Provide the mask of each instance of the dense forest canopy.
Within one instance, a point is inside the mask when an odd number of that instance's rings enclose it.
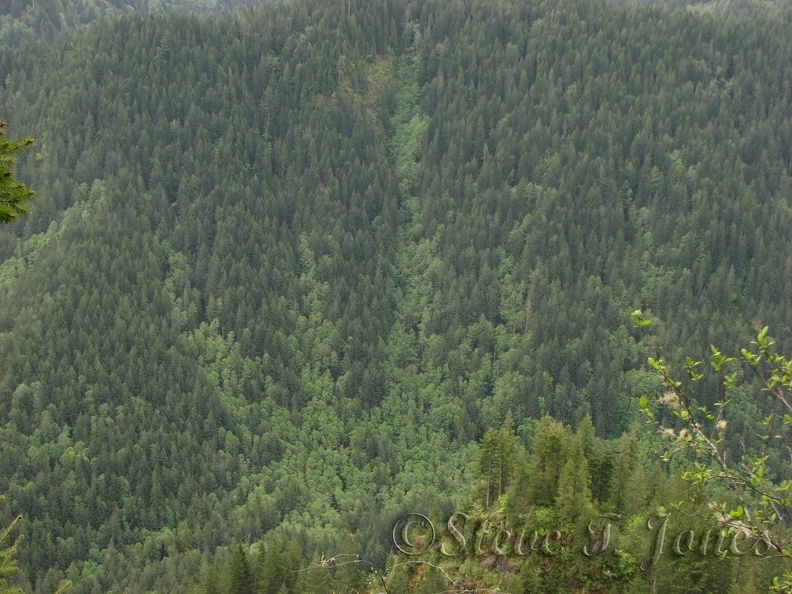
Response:
[[[68,577],[75,592],[185,590],[218,556],[228,562],[237,545],[285,530],[304,556],[354,548],[380,568],[387,562],[392,522],[403,512],[435,506],[449,513],[467,496],[477,471],[480,440],[511,413],[517,444],[528,449],[545,414],[566,424],[567,438],[590,417],[593,432],[559,460],[628,448],[648,471],[656,460],[652,436],[617,446],[639,417],[638,396],[656,396],[661,385],[644,368],[647,351],[631,327],[629,312],[641,307],[657,319],[656,336],[671,361],[685,353],[703,358],[711,342],[735,350],[768,324],[782,348],[790,343],[792,307],[792,16],[734,18],[588,0],[552,2],[389,0],[376,3],[299,0],[220,16],[131,14],[98,21],[56,42],[0,48],[0,114],[10,121],[10,137],[34,136],[37,144],[19,159],[16,175],[38,193],[31,215],[0,233],[0,492],[7,494],[0,525],[22,512],[19,583],[28,591],[49,592]],[[746,384],[729,437],[734,449],[758,447],[755,426],[767,412]],[[616,465],[602,463],[592,498],[618,509],[628,504],[611,498]],[[786,464],[774,451],[768,468],[780,474]],[[110,17],[126,9],[96,1]]]
[[[152,14],[187,11],[206,16],[216,16],[243,6],[264,6],[268,0],[4,0],[3,10],[0,16],[0,45],[14,46],[41,41],[51,41],[63,35],[95,20],[111,18],[133,13]]]

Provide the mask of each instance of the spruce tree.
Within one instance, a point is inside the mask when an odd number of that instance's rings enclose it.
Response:
[[[575,524],[592,514],[593,508],[591,501],[590,478],[588,470],[588,465],[579,439],[577,436],[571,445],[568,458],[560,474],[556,502],[559,512],[564,519]]]
[[[232,556],[230,569],[231,573],[231,584],[230,588],[231,594],[255,594],[255,590],[254,579],[250,567],[247,554],[240,543]]]
[[[217,562],[215,562],[207,569],[204,581],[204,590],[205,594],[222,594],[222,589],[220,581],[220,571]]]
[[[478,470],[485,482],[485,504],[488,509],[493,501],[501,496],[511,483],[515,467],[516,440],[512,428],[512,418],[510,410],[500,430],[491,429],[486,432],[483,438],[479,449]]]
[[[337,585],[336,592],[346,592],[361,591],[366,583],[366,575],[361,567],[357,547],[351,534],[347,533],[345,536],[340,549],[339,566],[335,573],[335,578]]]
[[[20,182],[16,181],[11,170],[15,160],[15,153],[20,149],[33,143],[32,139],[26,138],[15,141],[9,141],[5,138],[7,125],[7,121],[0,121],[0,223],[10,223],[27,212],[24,203],[32,197],[33,192]],[[0,587],[2,591],[12,594],[22,590],[5,588],[7,582],[6,577],[15,572],[17,567],[17,561],[13,558],[23,537],[19,535],[11,545],[5,545],[11,533],[22,518],[19,514],[0,534]],[[5,500],[5,496],[0,496],[0,503]]]
[[[530,501],[535,505],[552,506],[555,502],[555,498],[558,492],[561,474],[567,459],[567,445],[572,436],[569,429],[549,416],[545,416],[538,423],[533,441],[529,473],[530,477],[529,494]]]
[[[641,512],[645,504],[646,475],[639,459],[638,440],[634,432],[622,436],[618,442],[614,466],[611,501],[617,512],[630,516]]]

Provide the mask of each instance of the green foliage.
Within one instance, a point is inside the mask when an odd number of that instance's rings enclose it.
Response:
[[[255,583],[253,574],[251,570],[247,552],[243,548],[239,543],[231,559],[230,570],[230,590],[231,594],[254,594],[255,590]]]
[[[13,542],[9,542],[13,530],[23,517],[18,515],[0,534],[0,591],[10,594],[22,593],[20,589],[11,589],[7,587],[7,577],[14,573],[17,568],[17,562],[14,558],[20,543],[23,537],[20,535],[15,538]],[[4,496],[0,496],[0,504],[5,498]]]
[[[562,518],[574,525],[589,520],[593,512],[593,507],[591,502],[590,477],[588,466],[579,438],[575,437],[572,441],[568,456],[559,475],[558,484],[558,494],[556,498],[556,504]]]
[[[360,565],[360,557],[355,543],[351,535],[348,532],[344,537],[339,550],[339,560],[335,574],[335,582],[336,592],[361,592],[365,587],[367,580],[364,569],[369,569]]]
[[[563,470],[569,458],[568,451],[568,444],[573,440],[571,431],[561,423],[548,416],[544,416],[538,425],[533,440],[529,471],[529,500],[536,505],[552,505],[559,490],[559,484]]]
[[[77,0],[68,2],[64,0],[7,0],[0,18],[0,46],[18,46],[39,41],[53,41],[73,30],[89,24],[94,20],[116,18],[129,13],[152,13],[191,12],[207,16],[211,15],[215,16],[227,11],[246,6],[265,5],[265,0]]]
[[[778,329],[784,346],[792,303],[790,136],[787,88],[791,58],[788,17],[729,19],[597,2],[321,2],[301,0],[204,19],[195,14],[114,16],[128,9],[116,3],[43,1],[14,3],[10,26],[19,42],[41,37],[60,41],[0,50],[0,101],[14,128],[38,138],[34,149],[20,153],[15,171],[37,191],[35,211],[0,234],[0,442],[0,489],[26,518],[17,579],[24,590],[50,591],[67,576],[79,591],[183,591],[217,560],[219,589],[230,589],[229,563],[237,542],[265,542],[282,528],[299,543],[302,558],[339,553],[339,534],[352,534],[362,569],[386,567],[393,523],[400,514],[439,506],[442,517],[461,505],[480,459],[492,487],[479,498],[511,517],[557,507],[564,472],[577,426],[596,510],[638,514],[670,488],[649,461],[663,438],[637,435],[637,447],[613,447],[635,421],[633,399],[642,397],[660,421],[679,421],[656,403],[663,387],[640,368],[642,357],[623,312],[642,307],[665,320],[655,331],[668,362],[700,359],[699,345],[718,344],[732,354],[755,319]],[[763,446],[756,429],[773,410],[737,386],[724,445],[734,452]],[[480,454],[478,443],[512,410],[516,443],[532,452],[530,460]],[[769,447],[764,476],[778,477],[787,469],[782,456]],[[697,404],[713,410],[716,392],[708,390]],[[148,9],[167,12],[176,5],[160,1]]]
[[[734,401],[738,396],[738,381],[741,375],[736,358],[724,356],[715,346],[711,347],[710,374],[717,379],[719,397],[712,405],[702,404],[701,387],[708,373],[701,362],[688,357],[683,366],[687,379],[679,380],[656,348],[648,362],[668,390],[659,401],[678,421],[679,429],[670,428],[652,411],[646,398],[641,399],[640,405],[650,423],[684,453],[693,453],[692,469],[685,470],[684,477],[694,485],[708,488],[718,497],[709,503],[709,513],[726,530],[762,540],[781,559],[792,560],[792,542],[786,509],[789,505],[792,483],[788,478],[789,464],[783,463],[771,469],[769,465],[773,450],[782,449],[789,442],[792,406],[787,395],[792,386],[792,362],[774,349],[775,342],[768,337],[768,327],[763,327],[750,348],[741,348],[741,360],[772,403],[768,408],[775,410],[764,419],[760,449],[745,449],[734,461],[726,437],[733,415]],[[776,577],[776,586],[787,591],[792,590],[792,572],[788,572],[780,582]],[[650,321],[639,311],[632,314],[637,326],[644,332]],[[719,486],[727,491],[714,490]]]
[[[296,586],[301,568],[304,564],[302,552],[298,543],[284,534],[280,534],[270,540],[266,548],[261,548],[259,552],[258,567],[258,592],[265,594],[277,594],[282,591],[295,594],[300,591]]]
[[[647,477],[643,467],[644,462],[641,457],[637,435],[633,432],[622,436],[617,444],[613,470],[613,477],[611,499],[616,510],[628,516],[633,516],[641,512],[645,506],[649,495],[647,491]]]
[[[12,170],[16,157],[16,153],[21,149],[33,143],[33,139],[25,138],[14,141],[6,140],[7,122],[0,120],[0,223],[9,223],[28,212],[25,203],[33,196],[33,192],[14,178]]]
[[[494,501],[501,497],[511,484],[515,468],[516,442],[512,426],[512,416],[509,412],[500,431],[491,429],[486,432],[481,442],[477,464],[477,470],[485,482],[485,509],[489,508]]]
[[[324,558],[315,552],[310,563],[297,574],[296,592],[315,592],[318,594],[330,594],[334,588],[333,576],[329,568],[324,562]]]

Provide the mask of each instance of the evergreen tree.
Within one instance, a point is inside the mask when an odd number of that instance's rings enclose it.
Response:
[[[230,570],[230,590],[231,594],[255,594],[255,588],[254,577],[250,568],[248,556],[241,544],[239,544],[233,554],[231,559]]]
[[[295,584],[298,580],[299,573],[304,563],[299,545],[296,540],[284,534],[278,534],[271,540],[266,548],[262,546],[258,556],[259,591],[265,594],[276,594],[283,588],[290,592],[294,591]],[[309,570],[317,571],[321,574],[321,570]]]
[[[222,594],[223,589],[222,589],[220,577],[220,570],[216,561],[207,568],[204,578],[204,594]]]
[[[559,492],[559,482],[568,458],[567,444],[571,441],[572,435],[569,429],[549,416],[544,416],[537,425],[532,444],[532,450],[529,469],[529,499],[535,505],[553,505]]]
[[[424,566],[421,571],[420,585],[415,589],[416,594],[435,594],[440,592],[444,592],[450,589],[451,587],[447,582],[444,576],[435,568],[428,566]]]
[[[593,513],[590,485],[591,480],[588,470],[588,464],[584,455],[579,435],[573,439],[568,451],[568,456],[560,473],[558,483],[558,493],[556,497],[556,505],[561,516],[567,521],[573,524],[578,524],[581,520],[588,521]]]
[[[23,537],[20,535],[11,543],[8,542],[11,537],[11,533],[23,516],[17,516],[0,534],[0,591],[10,594],[22,593],[21,589],[11,589],[6,586],[7,582],[7,577],[14,573],[17,567],[17,563],[14,556]],[[4,496],[0,496],[0,504],[5,498]]]
[[[309,565],[299,572],[295,587],[295,592],[314,592],[317,594],[330,594],[334,589],[334,584],[333,577],[330,570],[327,566],[322,564],[322,557],[317,553],[314,554]]]
[[[646,502],[646,494],[647,478],[639,456],[637,435],[632,431],[620,437],[616,447],[616,454],[614,464],[611,500],[616,511],[628,517],[641,512]]]
[[[32,144],[33,140],[29,138],[24,138],[14,141],[6,140],[7,122],[0,119],[0,223],[10,223],[27,212],[25,203],[33,196],[33,192],[14,178],[12,170],[18,151],[23,148]]]
[[[361,592],[365,586],[366,580],[366,574],[361,566],[356,545],[351,535],[348,532],[344,537],[343,541],[339,550],[338,566],[335,572],[335,580],[336,588],[334,591],[338,594],[349,592]]]
[[[479,447],[478,464],[478,472],[483,476],[485,483],[485,505],[488,509],[493,501],[500,497],[511,484],[515,467],[516,441],[512,427],[512,418],[511,411],[509,411],[502,427],[498,430],[491,429],[486,432]]]
[[[544,414],[580,428],[594,502],[637,517],[664,487],[656,471],[640,477],[662,440],[640,437],[633,464],[624,456],[615,474],[609,445],[593,435],[615,440],[633,423],[633,396],[653,403],[665,390],[639,370],[642,356],[623,314],[638,302],[665,318],[657,336],[670,365],[712,343],[735,346],[758,321],[780,329],[779,344],[789,343],[792,306],[792,223],[784,198],[792,189],[788,18],[730,19],[586,0],[551,3],[395,1],[377,3],[295,0],[207,19],[192,15],[106,18],[58,43],[10,47],[43,22],[74,25],[100,6],[142,5],[140,0],[35,0],[9,0],[13,11],[0,17],[0,101],[18,128],[38,137],[36,152],[16,159],[15,174],[37,190],[36,206],[20,225],[0,226],[0,443],[0,489],[28,522],[16,577],[22,589],[46,591],[67,573],[90,591],[182,591],[202,559],[241,541],[262,539],[285,522],[299,530],[302,548],[337,552],[333,536],[348,530],[370,561],[385,564],[390,514],[405,505],[430,510],[432,497],[461,499],[472,467],[487,504],[504,494],[509,516],[526,514],[554,529],[571,430],[550,431]],[[764,447],[758,428],[776,409],[747,389],[736,392],[722,446],[732,461]],[[493,431],[480,464],[475,442],[511,408],[520,439],[534,440],[529,473],[510,469]],[[769,447],[765,478],[789,477],[789,462]],[[695,404],[711,408],[718,382],[709,381]],[[228,562],[221,570],[221,589],[230,590]],[[199,15],[212,0],[189,0]],[[175,8],[187,0],[150,3]],[[663,423],[676,417],[660,406]]]

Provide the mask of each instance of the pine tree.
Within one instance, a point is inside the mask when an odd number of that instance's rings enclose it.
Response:
[[[489,429],[485,434],[483,438],[479,449],[478,466],[478,471],[485,481],[485,507],[489,508],[492,497],[493,488],[493,484],[496,480],[497,470],[499,463],[498,440],[499,432],[493,429]]]
[[[284,586],[288,592],[300,590],[294,587],[298,580],[298,575],[304,563],[299,544],[296,540],[283,534],[279,534],[273,538],[266,549],[262,546],[258,559],[259,591],[265,594],[277,594]],[[313,572],[322,570],[309,570],[309,574]]]
[[[429,566],[425,566],[422,571],[423,575],[418,588],[415,594],[436,594],[440,592],[444,592],[450,589],[450,587],[443,575],[436,569]]]
[[[388,569],[386,570],[387,580],[387,591],[391,594],[406,594],[409,589],[409,581],[406,569],[404,565],[394,567],[395,564],[399,562],[399,558],[395,555],[391,555],[388,560]]]

